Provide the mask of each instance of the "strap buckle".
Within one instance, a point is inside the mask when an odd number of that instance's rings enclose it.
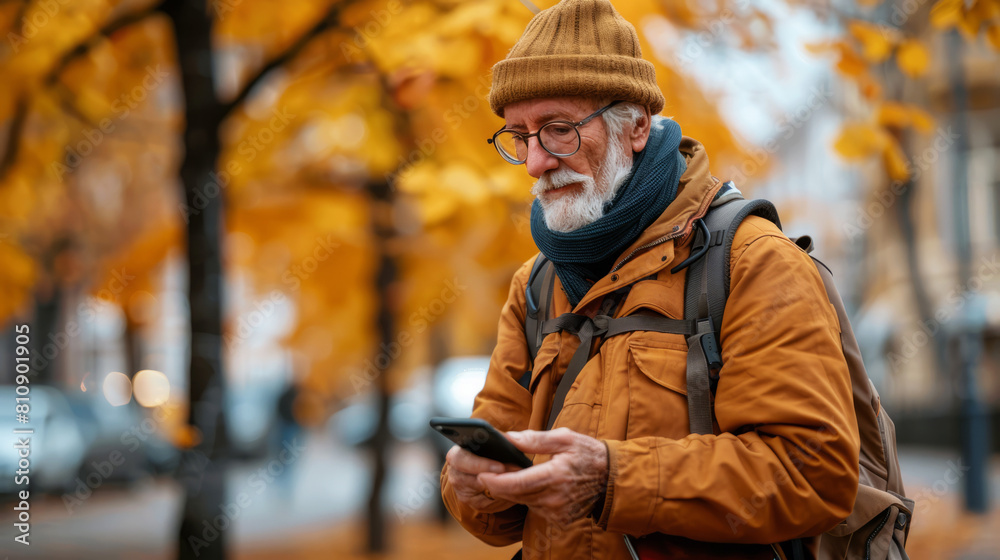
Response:
[[[607,333],[612,316],[604,315],[597,315],[590,320],[594,326],[593,336],[600,336]]]
[[[718,381],[718,373],[722,367],[722,361],[719,343],[716,336],[713,322],[710,316],[698,321],[698,331],[706,334],[700,338],[701,345],[708,365],[713,383]]]

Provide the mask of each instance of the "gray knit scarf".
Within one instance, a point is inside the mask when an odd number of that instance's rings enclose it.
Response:
[[[574,307],[580,302],[592,284],[608,273],[621,253],[638,238],[640,234],[659,217],[676,196],[680,176],[687,169],[684,157],[679,151],[682,130],[676,122],[659,116],[653,116],[650,136],[644,149],[634,155],[632,173],[611,202],[606,205],[604,215],[596,221],[571,232],[555,232],[546,226],[540,202],[536,199],[531,208],[531,233],[538,248],[554,265],[569,300]]]

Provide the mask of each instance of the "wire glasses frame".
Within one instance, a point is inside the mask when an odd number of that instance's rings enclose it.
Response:
[[[581,148],[581,137],[578,129],[620,102],[614,101],[576,123],[563,120],[552,121],[545,124],[535,133],[522,133],[504,128],[500,129],[487,142],[494,145],[499,154],[508,162],[515,165],[525,164],[527,157],[528,140],[537,135],[540,146],[551,155],[561,158],[572,156]]]

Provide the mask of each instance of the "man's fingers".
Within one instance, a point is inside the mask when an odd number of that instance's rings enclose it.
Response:
[[[450,469],[449,474],[452,484],[456,491],[469,495],[483,492],[485,487],[475,474],[464,473],[455,469]]]
[[[490,472],[501,473],[505,471],[504,465],[497,461],[478,456],[456,445],[448,453],[445,460],[454,468],[465,473],[476,474],[483,472]]]
[[[574,441],[575,433],[566,428],[561,428],[551,431],[541,431],[527,430],[519,432],[507,432],[507,437],[517,448],[526,453],[541,454],[554,454],[569,451]]]
[[[548,489],[552,476],[550,462],[519,471],[502,474],[481,473],[478,478],[492,494],[506,496],[522,496],[539,492]]]

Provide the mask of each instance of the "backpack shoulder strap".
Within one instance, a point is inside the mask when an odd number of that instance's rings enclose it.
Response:
[[[773,204],[766,200],[746,200],[730,191],[728,195],[717,198],[703,218],[705,228],[708,232],[709,245],[704,257],[695,261],[690,265],[685,291],[685,318],[700,319],[710,318],[717,342],[721,341],[721,328],[724,311],[730,288],[730,253],[737,230],[745,218],[751,215],[763,217],[781,228],[780,220]],[[693,243],[701,245],[692,249],[692,254],[704,248],[704,233],[699,233]],[[706,299],[707,314],[700,313],[701,297]],[[730,189],[735,190],[734,184]],[[731,181],[725,184],[732,185]]]
[[[551,262],[540,252],[534,262],[525,288],[526,304],[526,313],[524,325],[530,360],[534,361],[544,336],[542,332],[542,324],[548,317],[554,283],[554,268]],[[529,386],[532,368],[529,367],[518,383],[527,390]]]
[[[765,200],[747,201],[731,181],[727,181],[720,190],[707,213],[702,219],[693,241],[692,256],[684,262],[689,264],[685,287],[685,319],[697,321],[697,334],[688,338],[687,393],[691,433],[707,434],[713,432],[711,403],[718,379],[718,372],[721,368],[721,326],[730,284],[730,255],[737,228],[748,215],[759,215],[781,227],[774,205]]]

